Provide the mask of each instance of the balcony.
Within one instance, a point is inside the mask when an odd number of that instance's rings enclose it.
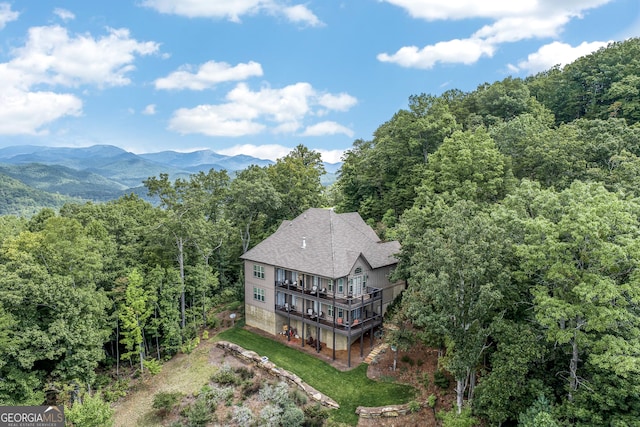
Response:
[[[382,317],[378,314],[374,312],[364,311],[362,319],[344,320],[340,318],[334,319],[321,312],[317,314],[310,309],[303,311],[294,307],[285,304],[276,306],[276,312],[281,315],[289,317],[293,320],[302,320],[304,323],[322,327],[324,329],[331,329],[342,335],[352,335],[379,325],[382,323]]]
[[[340,308],[351,309],[361,307],[372,304],[372,301],[382,300],[382,289],[371,287],[366,287],[365,292],[359,295],[351,295],[347,293],[329,293],[326,288],[318,289],[314,287],[306,287],[284,281],[275,281],[276,290],[282,291],[286,294],[315,301],[319,301],[323,303],[333,305]]]

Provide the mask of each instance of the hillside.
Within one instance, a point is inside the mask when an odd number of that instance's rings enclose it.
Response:
[[[0,172],[0,215],[12,215],[28,217],[32,216],[45,207],[58,208],[68,202],[81,202],[82,200],[78,198],[59,194],[51,193],[28,186],[22,182]]]

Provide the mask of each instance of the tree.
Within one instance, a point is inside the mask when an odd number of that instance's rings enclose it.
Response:
[[[298,145],[286,156],[277,160],[275,164],[267,167],[267,174],[276,191],[280,194],[281,201],[280,212],[277,219],[281,220],[294,218],[307,209],[313,207],[321,207],[323,203],[321,177],[326,173],[322,161],[321,154],[302,145]]]
[[[254,165],[240,172],[230,185],[230,195],[229,214],[240,231],[242,246],[242,252],[245,253],[251,246],[252,229],[258,221],[266,222],[280,208],[282,201],[281,197],[273,185],[265,169]]]
[[[413,251],[409,256],[409,286],[403,296],[402,305],[408,316],[418,328],[438,333],[443,337],[447,347],[445,366],[455,376],[458,413],[462,411],[465,394],[472,401],[478,364],[487,348],[492,323],[501,313],[502,288],[509,284],[509,274],[505,266],[506,249],[500,228],[471,202],[461,201],[446,210],[438,227],[421,230],[419,240],[410,246]],[[415,215],[421,214],[414,210]]]
[[[450,195],[454,200],[459,199],[469,200],[478,203],[490,203],[501,199],[507,192],[511,184],[511,175],[505,158],[497,149],[494,142],[486,131],[481,128],[475,131],[456,132],[442,144],[434,154],[430,156],[427,170],[421,191]]]
[[[92,395],[86,394],[80,400],[73,404],[71,408],[65,411],[66,420],[71,426],[78,427],[109,427],[114,425],[113,410],[108,403],[103,401],[99,394]]]
[[[144,343],[144,329],[147,321],[152,313],[152,307],[149,303],[151,298],[149,294],[145,292],[143,285],[143,276],[135,269],[129,273],[127,283],[124,300],[119,311],[119,318],[122,323],[122,336],[120,342],[125,345],[128,353],[121,355],[126,358],[130,358],[137,353],[139,357],[141,373],[144,369],[143,363],[145,358]]]
[[[614,415],[633,410],[636,416],[640,415],[637,387],[630,384],[640,384],[640,333],[640,317],[636,306],[640,296],[638,263],[640,259],[638,240],[638,205],[606,191],[601,185],[576,183],[560,193],[549,190],[536,190],[525,184],[518,197],[527,215],[523,217],[521,224],[526,233],[523,243],[516,246],[522,272],[532,285],[535,319],[545,332],[547,341],[564,350],[564,365],[557,374],[565,380],[565,390],[567,416],[587,423],[608,424]],[[622,379],[631,389],[624,389],[624,398],[609,399],[607,405],[594,408],[593,402],[601,400],[604,390],[616,394],[618,387],[611,387]]]

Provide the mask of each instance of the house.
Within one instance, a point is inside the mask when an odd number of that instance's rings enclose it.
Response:
[[[364,337],[368,337],[372,344],[374,333],[382,326],[382,317],[387,307],[404,288],[404,282],[391,283],[390,276],[398,261],[395,255],[401,250],[398,241],[382,242],[373,229],[366,224],[358,213],[339,214],[330,209],[311,208],[292,220],[283,221],[277,231],[243,255],[245,274],[245,306],[246,324],[274,335],[280,334],[300,339],[301,345],[313,345],[318,351],[325,346],[333,350],[334,359],[337,350],[347,350],[350,366],[352,345],[359,340],[361,357]]]

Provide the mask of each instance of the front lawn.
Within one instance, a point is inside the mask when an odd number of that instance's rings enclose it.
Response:
[[[367,365],[363,363],[356,368],[345,372],[340,371],[323,361],[303,352],[235,326],[217,335],[216,339],[229,341],[241,346],[246,349],[254,351],[261,356],[266,356],[276,365],[297,375],[305,382],[335,400],[340,406],[339,410],[332,412],[332,418],[345,423],[356,425],[358,420],[355,410],[359,406],[373,407],[406,403],[415,398],[416,390],[412,387],[406,385],[373,381],[366,376]]]

